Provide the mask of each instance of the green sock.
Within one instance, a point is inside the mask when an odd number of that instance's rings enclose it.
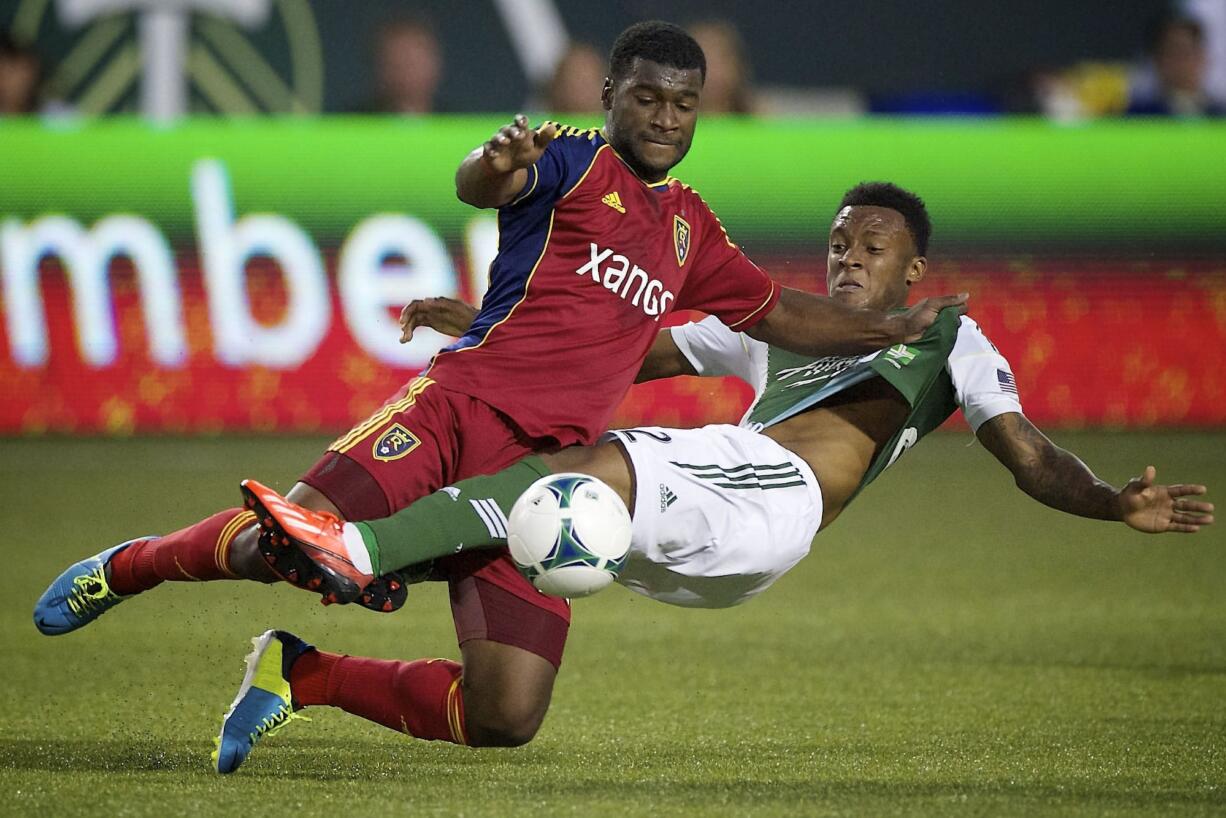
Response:
[[[535,481],[552,473],[540,457],[530,456],[495,474],[467,479],[427,496],[389,517],[355,524],[371,557],[373,572],[376,576],[417,563],[475,548],[506,546],[506,518],[514,502]]]

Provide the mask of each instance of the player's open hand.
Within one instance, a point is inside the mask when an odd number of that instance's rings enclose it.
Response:
[[[1148,533],[1178,532],[1185,533],[1195,533],[1203,526],[1213,524],[1214,504],[1187,498],[1205,494],[1207,490],[1204,485],[1181,484],[1168,486],[1155,484],[1156,470],[1153,466],[1148,466],[1140,477],[1132,479],[1120,492],[1119,501],[1123,521],[1136,530]]]
[[[463,335],[468,329],[477,313],[475,308],[459,300],[446,297],[436,297],[414,300],[403,308],[400,317],[401,332],[400,343],[409,342],[415,329],[419,327],[427,327],[443,334],[455,337]]]
[[[965,307],[969,298],[969,293],[963,293],[956,295],[924,298],[899,316],[904,326],[904,340],[908,342],[918,340],[928,328],[935,322],[940,311],[950,307],[959,308],[959,314],[965,313]]]
[[[514,119],[512,123],[503,127],[489,140],[482,146],[482,159],[490,169],[498,173],[507,173],[531,166],[539,160],[548,145],[557,136],[557,129],[553,122],[538,130],[531,128],[526,117],[520,113]]]

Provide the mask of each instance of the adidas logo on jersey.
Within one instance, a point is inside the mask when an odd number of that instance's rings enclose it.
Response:
[[[575,271],[580,276],[591,275],[592,280],[643,311],[648,316],[652,316],[656,321],[668,311],[669,303],[675,300],[674,293],[664,289],[663,283],[638,266],[632,264],[627,257],[616,253],[613,249],[601,249],[594,243],[590,243],[590,260]]]
[[[660,494],[660,512],[664,513],[671,505],[677,501],[678,497],[669,487],[664,484],[659,484]]]
[[[626,213],[626,209],[621,202],[619,194],[616,190],[605,195],[602,199],[603,203],[620,213]]]

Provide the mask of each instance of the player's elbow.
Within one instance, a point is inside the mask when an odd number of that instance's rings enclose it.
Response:
[[[1016,488],[1039,502],[1046,502],[1046,497],[1048,493],[1047,482],[1044,478],[1042,465],[1034,460],[1026,460],[1010,466]]]
[[[481,202],[482,194],[481,186],[476,180],[472,165],[473,161],[471,155],[458,168],[454,178],[456,196],[460,201],[471,206],[480,208],[486,206]]]
[[[491,209],[498,208],[507,203],[504,198],[496,196],[474,185],[456,184],[456,196],[462,202],[475,208],[482,209]]]
[[[473,190],[471,185],[466,185],[457,173],[455,189],[457,199],[462,202],[471,206],[480,208],[484,206],[478,200],[477,192]]]

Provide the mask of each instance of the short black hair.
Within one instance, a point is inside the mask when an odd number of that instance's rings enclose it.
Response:
[[[915,244],[919,256],[926,256],[928,244],[931,233],[931,222],[925,204],[919,196],[892,183],[886,182],[862,182],[846,192],[841,200],[838,211],[849,206],[876,206],[895,210],[902,215]]]
[[[645,21],[630,26],[619,35],[612,48],[609,61],[611,78],[618,79],[625,77],[630,71],[636,58],[640,58],[682,70],[699,69],[704,82],[706,75],[706,58],[697,41],[679,26],[663,21]]]

